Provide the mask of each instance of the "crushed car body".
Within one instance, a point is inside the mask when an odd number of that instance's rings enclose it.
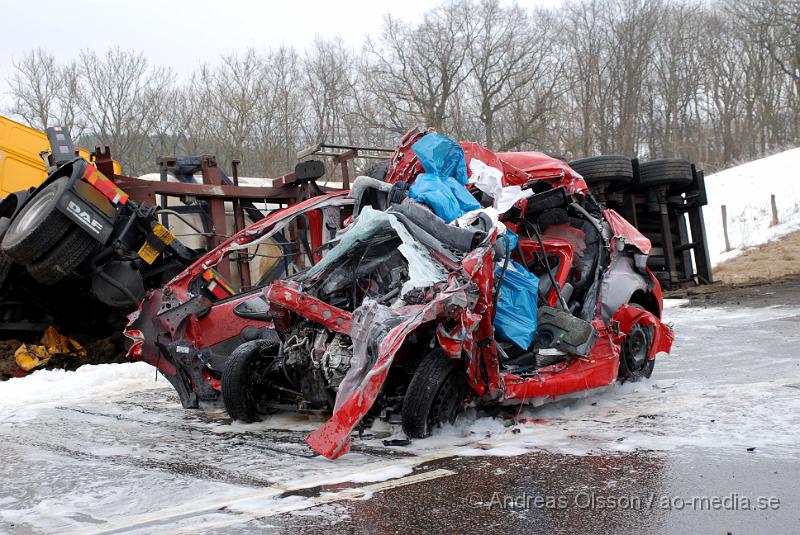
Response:
[[[247,422],[284,407],[333,411],[328,421],[309,435],[308,444],[320,454],[335,459],[349,451],[351,432],[368,416],[380,416],[401,424],[409,438],[425,437],[437,424],[453,420],[465,405],[516,404],[606,386],[613,382],[651,376],[656,355],[670,350],[674,334],[661,320],[662,300],[659,282],[646,266],[651,242],[618,214],[595,203],[582,177],[561,161],[536,152],[495,153],[473,142],[457,143],[435,132],[414,129],[404,136],[382,176],[357,178],[347,199],[343,194],[314,199],[280,212],[244,230],[201,259],[160,290],[152,291],[131,319],[127,334],[134,342],[129,356],[154,364],[176,387],[186,407],[221,396],[230,417]],[[275,238],[288,221],[301,221],[312,243],[307,249],[307,266],[297,270],[280,269],[262,281],[263,287],[242,294],[212,295],[201,281],[221,258],[252,243]]]

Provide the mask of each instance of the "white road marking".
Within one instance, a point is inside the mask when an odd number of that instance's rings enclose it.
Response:
[[[338,492],[325,494],[300,501],[276,500],[271,503],[267,503],[256,513],[229,511],[233,518],[208,523],[196,524],[175,529],[174,522],[184,519],[221,511],[235,505],[260,499],[270,499],[287,492],[303,490],[310,487],[295,484],[290,488],[278,486],[223,501],[209,502],[193,508],[176,508],[145,515],[123,518],[91,531],[81,530],[75,533],[103,535],[147,528],[149,533],[196,533],[198,529],[207,530],[221,528],[340,501],[360,498],[374,493],[453,475],[457,472],[444,469],[436,469],[407,476],[374,483],[355,488],[344,489]],[[419,464],[419,458],[415,458],[414,464]]]

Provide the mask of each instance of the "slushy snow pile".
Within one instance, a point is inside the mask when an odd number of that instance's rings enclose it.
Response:
[[[710,256],[712,265],[716,265],[739,254],[748,248],[763,244],[796,230],[800,230],[800,147],[728,169],[706,177],[708,205],[703,208]],[[726,252],[721,211],[722,205],[726,206],[731,251]],[[773,193],[776,197],[776,202],[779,224],[771,227],[772,215],[770,198]]]

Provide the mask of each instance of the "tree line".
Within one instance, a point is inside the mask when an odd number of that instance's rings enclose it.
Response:
[[[153,170],[157,156],[168,154],[215,154],[225,164],[240,158],[242,174],[273,177],[293,168],[298,150],[320,142],[391,147],[411,125],[428,126],[460,139],[478,141],[497,151],[539,150],[569,159],[598,154],[623,154],[643,158],[684,157],[712,170],[799,144],[800,133],[800,0],[566,0],[557,9],[531,9],[498,0],[447,0],[410,22],[388,15],[358,50],[349,49],[340,38],[317,38],[303,51],[283,45],[269,50],[248,49],[202,65],[183,82],[170,69],[152,65],[136,50],[83,51],[76,60],[60,64],[48,49],[29,50],[16,58],[8,86],[12,104],[5,112],[37,128],[61,123],[85,146],[108,144],[129,175]]]

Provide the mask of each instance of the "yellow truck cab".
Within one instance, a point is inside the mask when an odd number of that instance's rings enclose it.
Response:
[[[5,197],[11,193],[39,186],[47,176],[46,166],[40,154],[44,152],[49,152],[50,146],[45,133],[17,122],[4,116],[0,116],[0,198]],[[84,149],[79,149],[80,156],[90,161],[89,152]],[[120,165],[115,161],[115,172],[121,173]]]

